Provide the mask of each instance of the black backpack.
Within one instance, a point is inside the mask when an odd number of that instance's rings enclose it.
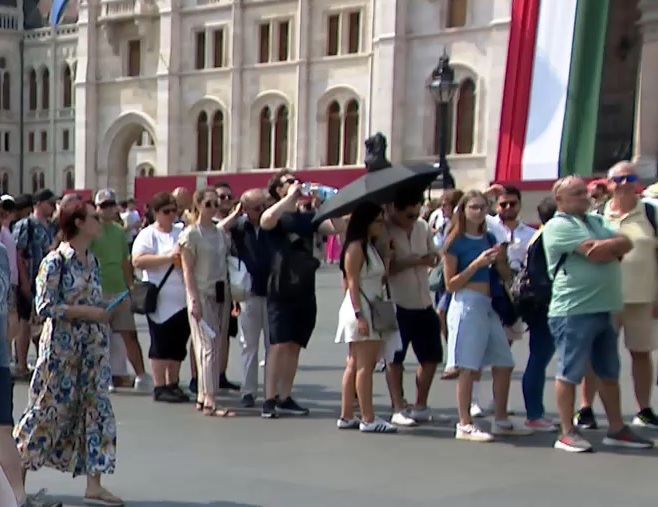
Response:
[[[278,300],[291,302],[310,297],[314,293],[315,285],[315,274],[321,263],[313,254],[313,247],[312,242],[298,236],[294,235],[284,239],[282,248],[275,252],[272,261],[270,274],[268,278],[268,295]]]
[[[538,237],[528,248],[525,264],[515,277],[510,290],[521,320],[527,324],[531,324],[539,319],[546,317],[551,299],[553,280],[569,255],[564,253],[559,259],[551,277],[549,277],[543,242],[543,236],[540,232]]]

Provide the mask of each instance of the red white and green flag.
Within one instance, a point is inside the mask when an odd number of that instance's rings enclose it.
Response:
[[[591,175],[594,158],[601,82],[610,0],[513,0],[510,34],[495,177],[496,181],[527,181],[552,180],[568,174]]]

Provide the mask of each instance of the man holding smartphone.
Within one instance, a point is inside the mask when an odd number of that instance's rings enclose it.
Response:
[[[419,219],[423,196],[421,192],[410,189],[402,189],[390,208],[389,215],[388,232],[392,241],[389,282],[391,296],[396,305],[399,330],[403,346],[396,354],[392,362],[387,365],[387,380],[393,406],[392,423],[401,426],[411,426],[431,420],[431,413],[427,403],[429,393],[436,369],[443,357],[440,322],[433,306],[433,299],[429,289],[428,269],[434,267],[438,261],[438,252],[433,239],[434,234],[426,221]],[[417,394],[415,403],[408,407],[404,405],[402,367],[409,345],[413,348],[419,364],[416,376]]]

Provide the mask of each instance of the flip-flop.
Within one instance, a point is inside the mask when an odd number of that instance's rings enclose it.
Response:
[[[90,496],[85,494],[83,501],[86,505],[106,507],[123,507],[125,504],[121,499],[112,494],[108,491],[103,491],[98,494]]]
[[[197,401],[195,404],[195,409],[198,411],[203,411],[204,409],[204,403],[202,402]]]
[[[210,417],[222,417],[220,418],[229,417],[236,417],[237,413],[228,409],[224,409],[215,407],[207,406],[203,406],[203,415]]]

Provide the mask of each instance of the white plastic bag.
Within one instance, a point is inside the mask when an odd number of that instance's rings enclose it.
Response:
[[[228,268],[230,285],[231,297],[233,301],[241,302],[245,300],[251,290],[252,280],[251,282],[251,277],[244,263],[236,257],[232,256],[228,256]]]

